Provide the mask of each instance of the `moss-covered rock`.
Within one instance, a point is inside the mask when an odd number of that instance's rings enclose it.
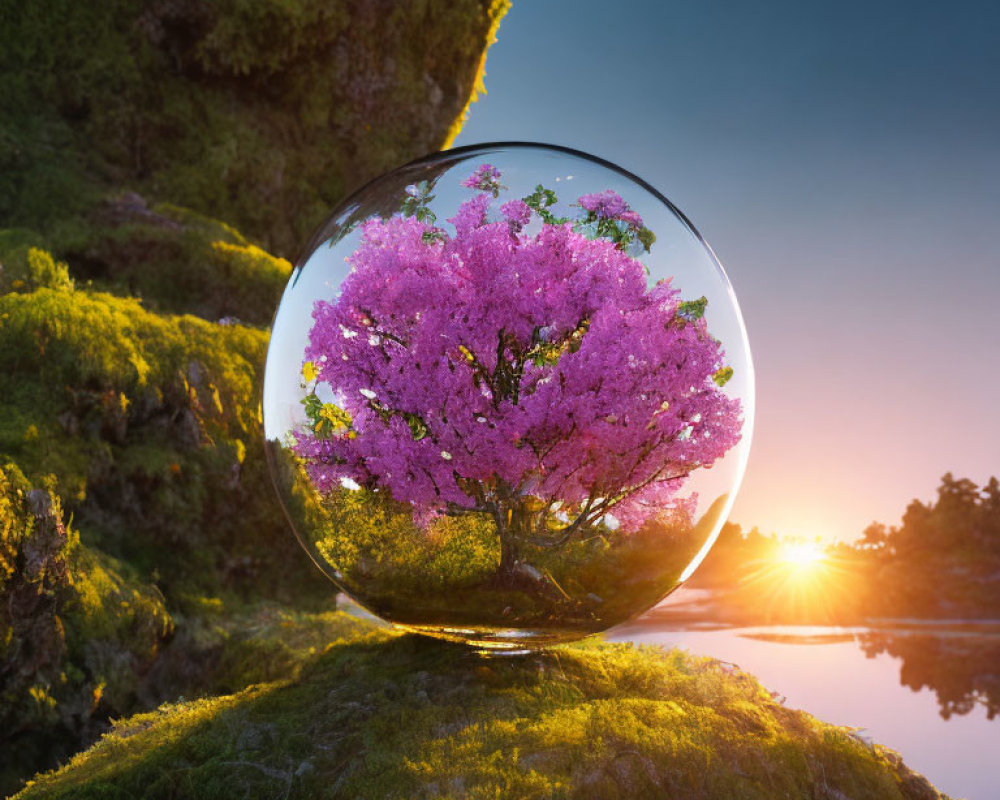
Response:
[[[169,201],[230,222],[275,253],[293,257],[313,228],[345,192],[386,169],[447,144],[457,132],[463,113],[481,80],[484,52],[510,0],[347,0],[333,4],[324,0],[107,0],[99,3],[53,0],[42,4],[0,0],[0,227],[23,227],[53,235],[63,258],[77,237],[89,238],[85,215],[109,191],[134,190],[157,201]]]
[[[113,292],[140,298],[150,310],[193,314],[212,321],[223,319],[258,326],[268,326],[291,271],[291,264],[260,249],[229,225],[168,203],[149,207],[144,199],[131,191],[107,198],[90,217],[91,225],[87,237],[76,242],[72,255],[74,275]]]
[[[27,765],[51,763],[72,753],[82,741],[100,732],[108,712],[134,708],[139,685],[174,627],[158,589],[140,582],[129,567],[81,543],[76,532],[65,525],[58,497],[45,488],[33,487],[14,464],[0,466],[0,751],[0,785],[13,785]]]
[[[0,494],[0,594],[6,602],[0,620],[0,791],[15,789],[19,780],[91,741],[109,719],[177,697],[239,690],[249,683],[294,674],[302,657],[344,628],[330,588],[290,537],[265,472],[257,393],[270,316],[292,267],[264,249],[291,256],[346,191],[390,167],[450,142],[481,82],[485,52],[509,0],[351,0],[333,4],[320,0],[114,0],[98,3],[0,1],[0,463],[6,463]]]
[[[125,561],[147,577],[153,576],[175,607],[183,607],[185,597],[230,591],[245,595],[259,595],[263,581],[273,599],[289,599],[325,585],[298,577],[307,561],[279,558],[286,542],[285,525],[267,478],[262,449],[257,388],[268,337],[264,331],[229,321],[209,322],[195,317],[152,314],[136,300],[98,292],[43,288],[0,295],[0,392],[6,408],[0,424],[0,450],[35,482],[51,477],[52,486],[88,542]]]
[[[258,652],[231,631],[234,624],[259,629],[259,624],[247,624],[261,600],[292,602],[305,609],[334,606],[334,592],[293,543],[266,476],[256,389],[267,341],[266,331],[232,322],[151,313],[137,300],[73,287],[58,264],[44,249],[25,249],[23,284],[0,296],[0,456],[6,460],[2,581],[4,645],[0,692],[6,699],[0,730],[14,732],[8,746],[0,746],[0,774],[6,773],[3,788],[74,751],[100,732],[107,720],[179,696],[243,688],[234,665],[244,655],[258,660],[258,669],[241,677],[274,678],[278,656]],[[63,510],[73,518],[73,531],[65,531]],[[164,649],[174,626],[179,632]],[[31,509],[44,501],[45,513]]]
[[[787,797],[934,800],[943,796],[904,766],[896,754],[779,704],[753,679],[711,660],[624,645],[576,645],[533,656],[483,660],[461,647],[375,630],[367,636],[338,642],[310,661],[296,678],[251,687],[233,695],[171,705],[121,722],[92,749],[73,758],[65,768],[36,779],[18,798],[210,798],[227,796],[309,798],[594,798],[762,798]]]

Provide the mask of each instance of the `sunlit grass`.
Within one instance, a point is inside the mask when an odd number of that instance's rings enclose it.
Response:
[[[726,664],[671,651],[595,642],[563,647],[523,658],[478,659],[462,648],[376,629],[337,643],[308,661],[295,677],[250,687],[234,695],[180,702],[118,722],[96,745],[28,786],[18,800],[97,800],[138,797],[167,800],[228,797],[419,798],[597,798],[694,797],[716,800],[814,796],[904,800],[903,783],[917,781],[893,754],[782,705],[751,677]],[[920,797],[937,797],[929,787]]]

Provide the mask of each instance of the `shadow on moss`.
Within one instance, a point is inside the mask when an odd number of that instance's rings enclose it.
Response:
[[[33,488],[14,464],[0,466],[0,712],[0,785],[13,785],[26,764],[49,764],[74,752],[80,742],[100,733],[109,710],[134,708],[142,678],[156,658],[159,649],[173,631],[173,622],[156,587],[144,585],[128,566],[82,544],[77,533],[64,523],[59,501],[47,488]]]
[[[754,679],[711,660],[627,645],[583,644],[522,657],[483,659],[467,649],[413,636],[395,636],[378,629],[361,638],[335,644],[305,665],[296,679],[251,687],[235,695],[169,706],[118,723],[110,734],[58,772],[41,777],[18,797],[201,798],[224,796],[348,798],[497,797],[624,797],[771,798],[775,797],[934,798],[942,797],[889,751],[863,743],[848,732],[779,705]]]

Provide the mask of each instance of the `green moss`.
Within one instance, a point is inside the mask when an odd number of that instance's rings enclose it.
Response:
[[[51,255],[41,247],[42,239],[35,233],[21,229],[0,230],[0,292],[24,291],[43,286],[54,288],[74,288],[68,273],[68,267],[64,264],[55,262]]]
[[[371,625],[355,615],[331,610],[305,611],[265,602],[234,608],[218,598],[201,598],[197,614],[193,597],[187,615],[178,615],[178,633],[164,650],[147,682],[150,695],[160,700],[228,693],[240,690],[252,684],[296,677],[304,665],[331,643],[363,632]]]
[[[396,165],[449,142],[481,77],[483,55],[509,0],[429,0],[383,5],[356,0],[333,4],[320,0],[225,0],[213,3],[149,3],[133,0],[86,3],[56,0],[40,6],[1,0],[4,47],[0,49],[0,225],[39,229],[62,241],[81,231],[79,221],[107,192],[127,188],[228,220],[273,251],[291,256],[345,191]]]
[[[55,261],[47,251],[37,248],[29,248],[26,255],[27,277],[32,286],[38,288],[44,287],[56,290],[71,291],[75,285],[69,275],[68,266],[64,263]]]
[[[249,242],[231,226],[184,209],[164,204],[149,208],[140,196],[127,192],[104,203],[89,230],[66,247],[76,275],[114,293],[139,297],[150,310],[193,314],[214,322],[224,318],[258,326],[268,325],[292,269],[288,261],[272,256]]]
[[[0,467],[0,676],[0,752],[0,786],[12,786],[23,769],[50,765],[74,750],[81,736],[95,735],[109,712],[133,709],[140,677],[152,663],[159,648],[172,631],[172,621],[156,588],[142,584],[128,567],[82,544],[75,531],[65,526],[59,501],[45,488],[34,488],[14,464]]]
[[[641,797],[752,798],[838,796],[875,799],[941,797],[923,779],[907,770],[892,752],[860,742],[848,732],[781,706],[753,678],[723,669],[718,662],[627,645],[583,644],[523,658],[482,660],[462,649],[415,637],[396,637],[380,632],[334,644],[307,664],[297,678],[252,687],[235,695],[173,705],[121,722],[91,750],[75,757],[65,768],[37,779],[18,798],[60,798],[271,796],[330,798]]]
[[[75,547],[69,559],[70,580],[73,592],[65,607],[71,658],[78,654],[85,658],[85,651],[101,640],[120,638],[125,641],[148,644],[142,647],[142,654],[148,659],[155,655],[156,644],[166,638],[172,631],[172,622],[164,608],[162,595],[153,587],[139,585],[130,574],[128,568],[116,560],[84,547]],[[127,679],[134,680],[136,675],[129,674]],[[123,702],[116,707],[126,707]]]
[[[291,668],[300,652],[276,636],[253,642],[231,632],[231,625],[261,631],[242,609],[252,597],[295,602],[306,608],[332,605],[335,594],[294,544],[266,476],[255,393],[267,340],[266,332],[238,324],[220,325],[190,316],[163,316],[148,311],[137,300],[68,287],[0,294],[0,382],[4,411],[0,418],[0,454],[16,462],[18,509],[15,522],[4,522],[11,537],[33,527],[24,503],[32,486],[43,487],[75,520],[57,557],[61,583],[42,592],[23,622],[4,627],[13,678],[4,678],[0,691],[11,698],[9,727],[22,733],[0,752],[0,782],[13,788],[12,776],[64,757],[95,735],[110,714],[122,715],[166,698],[242,688],[251,679],[271,679]],[[22,557],[15,541],[3,560],[13,580],[26,581]],[[208,613],[198,597],[217,597],[224,621],[204,622]],[[31,640],[43,659],[16,643]],[[165,648],[174,628],[177,619],[183,628]],[[254,665],[240,670],[244,658]]]
[[[0,735],[0,762],[0,790],[90,741],[107,719],[176,696],[241,689],[249,682],[294,675],[311,651],[355,624],[328,612],[334,593],[293,543],[265,472],[257,394],[269,320],[291,265],[254,244],[291,256],[347,190],[450,139],[481,75],[484,50],[508,4],[505,0],[432,0],[386,5],[360,0],[225,0],[218,3],[54,0],[43,5],[0,0],[0,459],[11,461],[0,490],[0,591],[11,614],[10,592],[29,601],[16,625],[1,614]],[[39,490],[57,512],[48,527],[52,578],[27,577],[23,544],[38,540],[25,498]]]
[[[12,412],[0,430],[0,450],[16,456],[30,475],[55,473],[67,499],[78,495],[74,488],[86,482],[87,475],[77,472],[84,466],[92,473],[103,445],[131,444],[130,425],[152,422],[158,415],[188,412],[191,416],[188,446],[196,448],[203,436],[247,437],[257,426],[257,410],[253,399],[256,372],[266,346],[265,334],[242,326],[215,325],[192,317],[163,317],[147,312],[138,301],[92,292],[70,292],[43,288],[32,293],[0,295],[0,380]],[[31,424],[39,432],[29,440],[24,432]],[[60,445],[47,448],[47,437]]]
[[[178,379],[208,411],[215,405],[210,396],[214,389],[222,389],[225,401],[236,404],[239,409],[232,422],[245,430],[255,416],[252,406],[253,372],[266,347],[266,334],[238,325],[215,325],[193,317],[165,317],[147,312],[137,300],[90,292],[65,292],[42,288],[30,294],[8,294],[0,297],[0,314],[3,320],[3,346],[0,352],[0,366],[13,373],[42,370],[48,382],[92,385],[129,394],[159,387]],[[182,369],[197,359],[216,383],[204,382],[202,367],[186,376]]]
[[[182,608],[187,595],[253,596],[265,584],[272,599],[330,597],[330,588],[311,569],[303,552],[279,558],[292,540],[266,474],[256,393],[267,342],[267,333],[244,325],[212,323],[192,316],[166,316],[148,312],[139,301],[98,292],[44,289],[0,296],[0,386],[6,411],[0,418],[0,453],[16,461],[33,482],[53,475],[53,487],[74,518],[84,540],[157,580],[173,607]]]

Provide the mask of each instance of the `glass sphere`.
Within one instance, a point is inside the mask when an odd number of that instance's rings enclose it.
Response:
[[[341,204],[321,227],[292,274],[274,319],[263,396],[264,429],[273,477],[296,534],[317,565],[337,586],[377,616],[410,630],[496,649],[523,649],[578,638],[629,620],[654,605],[686,580],[714,542],[734,499],[748,456],[753,414],[753,373],[743,321],[727,277],[707,244],[680,211],[648,184],[608,162],[572,150],[539,144],[499,143],[460,148],[422,158],[376,179]]]

